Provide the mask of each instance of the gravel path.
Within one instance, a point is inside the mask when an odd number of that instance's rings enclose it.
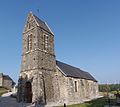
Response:
[[[0,97],[0,107],[53,107],[48,105],[44,106],[40,106],[39,104],[39,106],[35,106],[27,103],[28,104],[24,103],[17,103],[15,98],[10,97],[10,95],[13,93],[11,92],[4,94]]]
[[[10,97],[10,95],[13,93],[11,92],[4,94],[0,97],[0,107],[36,107],[34,106],[30,106],[30,104],[17,103],[15,98]]]

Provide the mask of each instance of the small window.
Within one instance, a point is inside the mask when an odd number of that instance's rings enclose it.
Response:
[[[75,81],[75,92],[77,92],[77,81]]]

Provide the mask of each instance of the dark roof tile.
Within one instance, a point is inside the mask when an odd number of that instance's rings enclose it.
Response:
[[[11,78],[11,77],[7,75],[3,75],[3,78],[7,80],[11,80],[13,85],[15,85],[15,83]]]
[[[56,61],[57,66],[60,68],[65,75],[65,76],[72,77],[85,79],[92,80],[96,82],[98,81],[91,75],[91,74],[80,69],[72,66],[59,61]]]
[[[47,23],[38,18],[37,16],[33,15],[35,19],[41,28],[42,28],[48,32],[52,34],[53,34],[53,33],[47,24]]]

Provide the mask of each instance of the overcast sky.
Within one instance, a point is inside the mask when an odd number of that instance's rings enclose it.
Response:
[[[67,63],[89,72],[101,83],[120,83],[120,0],[0,0],[0,72],[10,75],[16,82],[18,80],[20,69],[21,64],[22,38],[22,34],[28,13],[31,11],[41,19],[47,22],[50,27],[55,35],[55,52],[57,60]],[[38,14],[37,9],[40,9]]]

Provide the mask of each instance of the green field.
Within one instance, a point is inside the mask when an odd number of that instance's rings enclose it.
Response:
[[[1,88],[0,86],[0,96],[5,93],[8,91],[4,88]]]
[[[71,105],[67,105],[67,107],[104,107],[104,105],[108,105],[108,99],[106,98],[100,98],[95,100],[94,100],[81,104]],[[115,99],[112,99],[111,101],[111,105],[115,105]],[[63,107],[62,105],[61,107]]]

